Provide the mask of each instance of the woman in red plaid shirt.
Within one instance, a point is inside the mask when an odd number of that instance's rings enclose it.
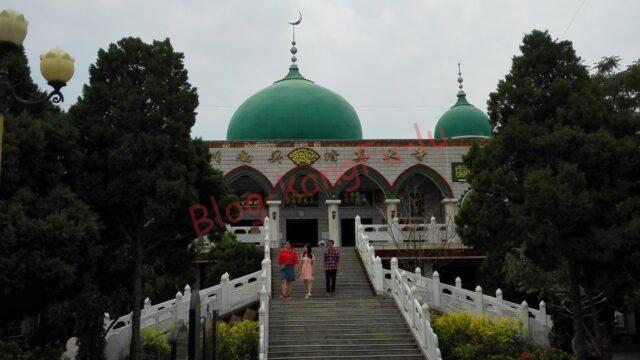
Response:
[[[291,299],[292,282],[295,281],[295,273],[297,272],[298,262],[298,257],[296,251],[292,249],[289,241],[287,241],[282,249],[280,250],[278,258],[278,264],[281,270],[281,276],[280,274],[282,292],[280,298],[283,299]]]

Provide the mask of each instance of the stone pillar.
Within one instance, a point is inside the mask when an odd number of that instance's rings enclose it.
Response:
[[[280,206],[282,202],[279,200],[267,200],[266,203],[268,205],[269,227],[269,239],[271,243],[270,246],[272,248],[280,248],[280,233],[279,229],[280,219]]]
[[[326,200],[328,211],[328,218],[329,238],[335,242],[334,246],[341,246],[339,227],[340,218],[339,213],[339,205],[341,202],[341,200]]]
[[[398,217],[397,207],[398,203],[399,205],[400,199],[396,199],[390,198],[385,200],[386,208],[386,217],[387,223],[391,223],[394,218]]]
[[[448,242],[459,241],[458,237],[455,231],[454,219],[457,214],[459,207],[457,199],[453,198],[446,198],[441,201],[444,208],[444,220],[447,227],[447,234],[446,239]]]
[[[446,198],[441,201],[441,204],[443,204],[444,210],[444,217],[445,223],[450,223],[448,222],[453,221],[453,219],[456,215],[458,211],[459,206],[458,205],[458,199],[454,198]]]
[[[444,219],[447,224],[451,219],[451,222],[456,215],[458,211],[459,207],[458,203],[458,199],[454,198],[446,198],[440,201],[443,206],[444,210]]]

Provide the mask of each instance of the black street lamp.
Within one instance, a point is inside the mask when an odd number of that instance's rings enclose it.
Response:
[[[2,149],[4,126],[4,114],[9,101],[13,100],[28,105],[42,104],[50,100],[54,103],[59,103],[64,101],[63,95],[60,91],[72,77],[74,72],[74,59],[62,49],[54,48],[40,56],[40,69],[43,76],[54,89],[46,96],[41,96],[33,92],[25,94],[19,90],[24,84],[15,84],[11,82],[7,65],[4,58],[0,64],[0,172],[2,163]],[[0,11],[0,46],[5,54],[8,49],[16,49],[21,47],[27,33],[28,23],[23,15],[14,10],[7,9]]]

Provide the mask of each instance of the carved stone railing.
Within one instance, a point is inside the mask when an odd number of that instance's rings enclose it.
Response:
[[[402,274],[397,267],[391,270],[391,294],[413,333],[415,338],[419,345],[425,358],[431,360],[442,360],[438,342],[438,338],[431,327],[429,306],[426,302],[421,305],[416,296],[417,290],[415,286],[410,286],[406,279],[406,273],[402,271]]]
[[[430,222],[422,224],[404,224],[400,223],[398,218],[394,218],[391,224],[362,224],[362,229],[368,237],[369,243],[373,245],[380,245],[415,242],[430,244],[440,244],[450,242],[460,242],[456,234],[452,224],[440,223],[436,223],[435,217],[431,217]]]
[[[260,359],[267,360],[269,297],[271,293],[271,261],[270,250],[268,241],[263,241],[264,247],[264,258],[261,264],[261,270],[235,279],[230,279],[228,272],[223,274],[219,284],[199,291],[203,318],[207,311],[217,310],[220,315],[228,314],[256,302],[260,302],[259,315],[260,341]],[[157,328],[167,335],[180,320],[185,324],[189,323],[188,309],[191,298],[191,288],[187,284],[183,292],[178,292],[175,298],[158,304],[152,305],[149,297],[145,299],[142,311],[140,328]],[[131,314],[119,317],[111,327],[113,321],[108,313],[105,313],[104,325],[105,329],[109,329],[105,337],[105,355],[108,360],[115,360],[120,359],[128,355],[131,336]],[[268,227],[268,218],[266,222]]]
[[[355,220],[356,234],[356,247],[363,263],[367,274],[373,287],[377,293],[383,293],[383,270],[380,257],[375,256],[375,248],[368,242],[368,237],[364,232],[360,217],[356,216]]]
[[[411,293],[403,290],[407,285],[406,283],[396,283],[395,285],[387,286],[386,289],[392,289],[391,293],[409,326],[425,358],[429,360],[441,360],[437,339],[430,324],[428,307],[426,310],[413,298],[409,298],[405,295]],[[380,294],[385,293],[385,272],[382,266],[380,257],[375,255],[375,249],[369,242],[368,237],[364,230],[360,217],[356,216],[355,222],[356,234],[356,247],[363,263],[367,274],[376,292]]]
[[[390,269],[383,269],[380,258],[376,256],[374,247],[370,244],[369,236],[373,231],[366,232],[365,228],[380,225],[360,225],[360,218],[356,216],[356,246],[370,280],[377,293],[391,293],[411,328],[425,355],[430,360],[437,359],[434,345],[437,349],[437,337],[431,338],[429,334],[433,333],[432,329],[425,327],[428,322],[428,315],[423,310],[430,308],[443,312],[458,312],[462,311],[497,318],[503,317],[522,320],[524,335],[540,345],[548,345],[548,335],[553,324],[550,317],[546,312],[546,304],[541,300],[538,309],[529,308],[527,303],[518,304],[504,300],[500,288],[494,297],[483,294],[482,288],[478,285],[474,291],[462,289],[460,277],[456,278],[455,285],[441,284],[438,272],[434,272],[431,277],[423,277],[419,267],[413,272],[408,272],[398,268],[398,260],[392,257]],[[421,313],[418,308],[422,309]]]
[[[256,245],[264,246],[265,236],[269,232],[265,230],[265,226],[236,226],[226,225],[226,230],[232,233],[236,236],[237,240],[244,243],[252,243]]]

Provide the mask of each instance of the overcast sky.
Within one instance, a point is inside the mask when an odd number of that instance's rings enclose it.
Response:
[[[39,53],[58,45],[75,57],[76,73],[65,91],[65,109],[75,102],[88,78],[88,66],[96,60],[97,50],[125,36],[136,36],[148,41],[169,37],[177,51],[183,52],[191,83],[198,88],[200,100],[197,121],[192,133],[207,140],[224,140],[228,123],[234,111],[247,97],[285,75],[290,62],[291,27],[286,23],[297,18],[298,9],[303,12],[303,21],[297,30],[298,63],[304,76],[339,93],[354,106],[361,120],[365,138],[415,138],[413,123],[417,123],[424,137],[433,129],[440,115],[454,103],[457,89],[457,61],[462,63],[464,82],[469,101],[484,110],[489,94],[509,70],[512,55],[517,54],[523,35],[533,29],[548,29],[555,38],[571,40],[586,64],[591,65],[603,56],[619,55],[627,65],[640,57],[637,36],[640,32],[640,0],[534,0],[524,1],[502,0],[463,1],[441,0],[346,1],[328,0],[289,1],[263,0],[248,1],[109,0],[13,0],[0,6],[13,8],[23,13],[29,21],[29,32],[25,44],[34,78],[42,86],[46,86],[39,72]]]

